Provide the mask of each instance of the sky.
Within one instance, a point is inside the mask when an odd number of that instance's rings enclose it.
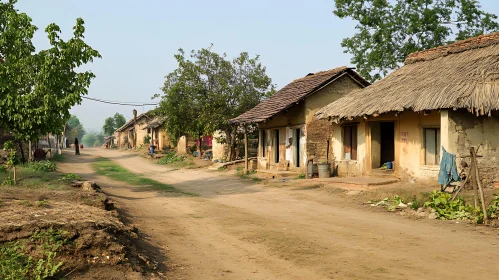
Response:
[[[103,57],[84,67],[97,75],[89,89],[88,97],[125,102],[156,103],[150,99],[155,94],[160,93],[165,76],[177,67],[173,56],[180,47],[187,51],[196,50],[214,44],[213,51],[226,54],[231,58],[244,51],[254,55],[258,54],[269,75],[278,89],[295,79],[310,73],[345,66],[354,67],[350,63],[351,55],[343,53],[341,39],[354,35],[355,22],[337,18],[332,12],[334,8],[334,0],[191,0],[187,1],[155,0],[18,0],[17,9],[28,14],[39,29],[33,41],[38,50],[48,48],[48,41],[43,31],[48,24],[55,23],[61,27],[65,39],[70,38],[77,17],[82,17],[85,22],[87,43],[99,51]],[[72,108],[71,113],[77,116],[87,130],[100,131],[106,117],[112,116],[118,112],[131,119],[134,107],[111,105],[85,100],[81,104]],[[499,0],[480,0],[483,10],[499,15]],[[139,114],[154,107],[135,107]]]

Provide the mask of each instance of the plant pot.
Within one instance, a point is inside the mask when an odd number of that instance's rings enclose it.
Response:
[[[329,178],[330,176],[330,165],[329,163],[323,164],[325,163],[320,163],[316,166],[318,166],[318,172],[319,178]]]

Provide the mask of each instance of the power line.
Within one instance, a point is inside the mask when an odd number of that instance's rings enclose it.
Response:
[[[149,103],[131,102],[126,102],[112,101],[99,99],[83,96],[83,98],[94,101],[108,104],[126,106],[155,106],[159,104],[157,103]]]

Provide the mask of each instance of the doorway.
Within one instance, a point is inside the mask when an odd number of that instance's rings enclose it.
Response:
[[[369,124],[371,137],[371,157],[372,169],[377,169],[387,162],[393,162],[395,159],[395,122],[373,122]]]
[[[275,163],[279,163],[279,148],[280,144],[279,133],[279,129],[275,129],[277,130],[274,130],[274,161]]]
[[[300,143],[301,129],[299,128],[294,130],[294,137],[292,138],[296,139],[293,141],[294,147],[294,154],[293,158],[295,165],[295,167],[300,167]]]

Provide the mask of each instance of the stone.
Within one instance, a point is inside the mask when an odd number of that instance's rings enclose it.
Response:
[[[421,207],[417,209],[417,213],[419,214],[419,213],[423,212],[424,209]]]
[[[436,213],[430,213],[428,217],[428,219],[433,220],[437,219],[438,217]]]
[[[96,191],[97,187],[96,183],[92,181],[86,181],[84,182],[83,182],[82,186],[82,190],[85,191],[92,191],[90,192]]]
[[[417,216],[422,217],[427,217],[428,215],[429,214],[425,212],[421,212],[417,214]]]
[[[401,208],[405,208],[409,207],[405,204],[401,202],[402,203],[398,203],[400,204],[396,207]]]

